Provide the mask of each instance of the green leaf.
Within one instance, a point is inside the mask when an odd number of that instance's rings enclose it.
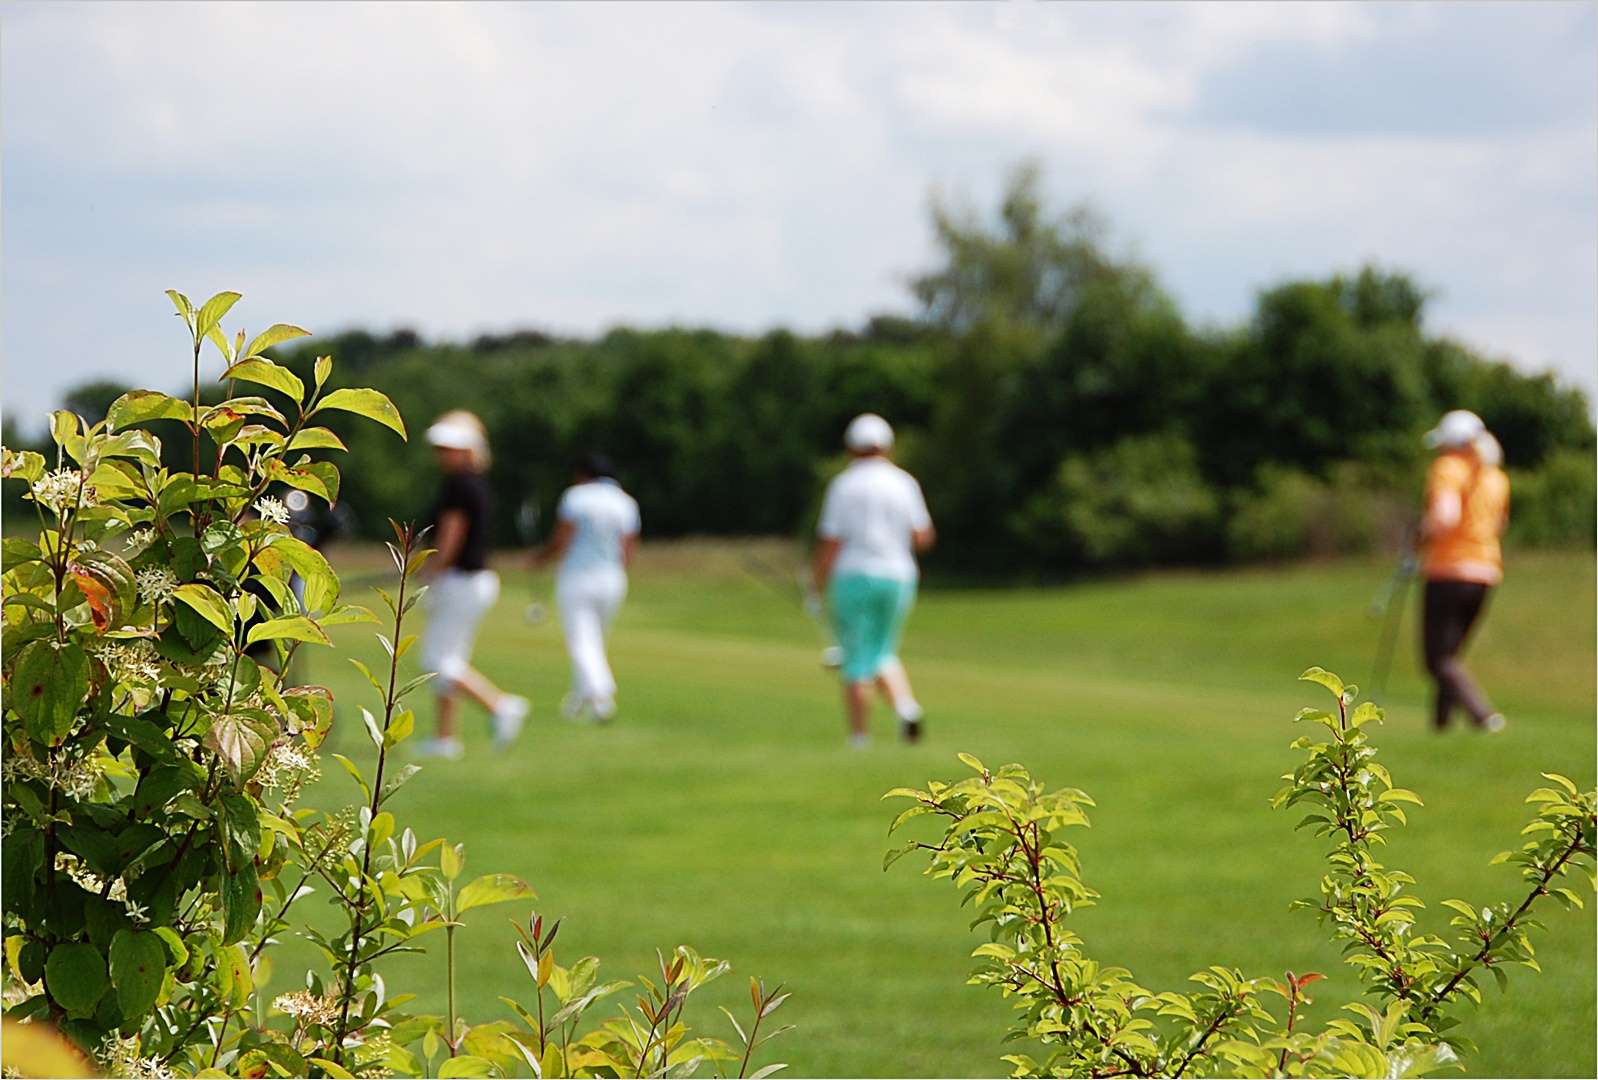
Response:
[[[508,874],[499,873],[479,877],[463,887],[459,894],[456,913],[462,913],[475,907],[490,905],[514,900],[535,898],[535,893],[525,881]]]
[[[1566,789],[1571,796],[1576,796],[1579,792],[1576,784],[1568,778],[1560,774],[1552,773],[1541,773],[1542,776],[1559,784]]]
[[[195,318],[195,329],[197,337],[204,339],[241,297],[237,292],[224,291],[216,294],[203,304]]]
[[[69,942],[55,946],[51,951],[45,965],[45,985],[52,998],[72,1015],[90,1016],[108,987],[106,959],[91,945],[79,942]]]
[[[50,641],[37,641],[26,646],[18,658],[6,702],[23,720],[32,738],[49,745],[58,745],[72,728],[81,705],[89,690],[90,667],[87,655],[76,643],[58,647]]]
[[[171,966],[175,967],[180,966],[186,961],[189,955],[189,949],[178,932],[170,927],[160,926],[154,928],[152,932],[160,939],[166,947]]]
[[[202,740],[205,746],[215,752],[235,786],[241,786],[259,769],[277,732],[272,726],[270,721],[251,715],[249,710],[234,714],[225,714],[216,718]]]
[[[289,639],[321,644],[331,644],[330,640],[318,625],[307,617],[298,615],[271,619],[260,623],[252,627],[247,634],[246,643],[253,644],[259,641]]]
[[[288,443],[286,451],[314,449],[332,449],[347,452],[347,447],[337,434],[324,427],[309,427],[298,432]]]
[[[231,632],[233,619],[232,610],[223,597],[210,587],[201,583],[191,582],[177,587],[173,594],[174,598],[181,601],[214,626],[226,633]]]
[[[473,1055],[462,1055],[444,1060],[436,1075],[442,1080],[450,1080],[450,1078],[473,1078],[488,1077],[493,1074],[493,1065],[487,1059]]]
[[[193,404],[153,390],[132,390],[116,399],[109,407],[106,418],[110,429],[114,431],[155,420],[172,419],[189,422],[193,419]]]
[[[213,326],[206,336],[214,345],[225,361],[231,363],[235,358],[235,346],[229,342],[226,335],[219,326]]]
[[[315,359],[314,366],[314,373],[315,385],[319,389],[324,385],[333,368],[333,362],[331,356],[320,356]]]
[[[329,610],[339,595],[339,579],[324,555],[297,538],[286,534],[277,534],[269,546],[257,556],[257,564],[268,571],[281,562],[305,580],[305,601],[306,611]]]
[[[249,861],[221,876],[221,894],[224,923],[222,934],[222,941],[225,945],[240,941],[251,929],[261,908],[263,898],[254,861]]]
[[[1346,688],[1342,680],[1336,675],[1318,666],[1312,666],[1306,670],[1299,676],[1299,680],[1317,683],[1327,688],[1336,696],[1341,698]]]
[[[1419,805],[1424,805],[1418,794],[1408,789],[1398,788],[1391,788],[1377,796],[1378,801],[1393,802],[1407,802]]]
[[[367,388],[342,388],[331,392],[319,402],[314,412],[329,409],[348,411],[374,420],[392,429],[403,438],[407,437],[403,419],[389,398],[378,390]]]
[[[410,735],[414,728],[414,713],[409,710],[403,710],[396,713],[391,719],[383,737],[386,747],[392,747],[397,745]]]
[[[451,881],[455,880],[464,868],[464,856],[459,846],[446,843],[441,846],[441,859],[440,866],[442,874],[446,880]]]
[[[294,325],[278,323],[274,324],[251,340],[242,353],[245,358],[255,358],[266,349],[287,340],[310,336],[310,332]]]
[[[0,466],[0,474],[5,478],[15,478],[23,480],[31,484],[43,476],[46,468],[46,463],[43,455],[35,451],[15,451],[5,447],[3,455],[3,466]],[[10,564],[9,557],[6,564]]]
[[[118,931],[112,939],[109,951],[109,974],[125,1019],[136,1020],[146,1014],[154,1005],[159,995],[166,968],[166,950],[156,933],[124,930]]]
[[[307,1060],[317,1065],[331,1080],[354,1080],[353,1074],[330,1059],[318,1057],[312,1057]]]
[[[302,380],[290,370],[266,358],[253,357],[236,362],[224,372],[222,378],[239,380],[265,386],[280,391],[297,403],[304,400],[304,386]]]
[[[183,294],[173,289],[166,289],[165,293],[173,303],[177,313],[181,317],[192,326],[195,312],[191,301]]]

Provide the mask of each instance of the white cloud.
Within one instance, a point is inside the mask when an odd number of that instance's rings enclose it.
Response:
[[[613,323],[675,320],[757,330],[780,323],[810,330],[907,304],[902,279],[929,256],[924,203],[933,184],[986,198],[1010,164],[1040,156],[1062,201],[1090,198],[1105,209],[1197,319],[1234,321],[1247,313],[1253,290],[1283,274],[1322,274],[1373,258],[1414,272],[1441,291],[1434,322],[1534,366],[1555,362],[1590,389],[1595,383],[1593,109],[1523,105],[1524,129],[1470,130],[1447,115],[1451,74],[1418,71],[1410,113],[1436,117],[1436,132],[1221,126],[1194,111],[1215,79],[1300,48],[1353,76],[1371,51],[1425,37],[1425,48],[1492,50],[1430,5],[53,5],[4,8],[3,109],[7,404],[38,408],[89,375],[125,369],[129,378],[164,385],[172,341],[160,289],[239,287],[251,325],[286,317],[321,329],[411,324],[427,334],[534,325],[588,333]],[[1546,73],[1526,58],[1564,54],[1574,17],[1558,6],[1525,10],[1501,76],[1530,86]],[[1572,73],[1544,63],[1551,95]]]

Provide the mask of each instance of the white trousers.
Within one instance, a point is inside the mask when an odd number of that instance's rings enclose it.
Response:
[[[492,570],[466,571],[447,569],[431,584],[421,602],[428,616],[420,644],[420,662],[424,670],[436,672],[435,692],[448,693],[469,664],[478,627],[481,621],[497,600],[500,589],[500,577]]]
[[[572,668],[572,686],[574,697],[597,708],[612,705],[617,687],[606,655],[605,638],[609,624],[627,593],[627,579],[624,573],[599,573],[559,580],[555,593]]]

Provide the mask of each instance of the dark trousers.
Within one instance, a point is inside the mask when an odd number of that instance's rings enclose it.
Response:
[[[1484,606],[1491,587],[1481,584],[1461,581],[1427,580],[1424,593],[1423,647],[1426,668],[1436,685],[1432,723],[1439,730],[1446,728],[1456,706],[1462,706],[1477,726],[1481,725],[1495,712],[1459,656],[1470,632]]]

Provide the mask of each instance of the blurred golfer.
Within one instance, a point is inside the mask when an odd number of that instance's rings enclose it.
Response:
[[[1436,684],[1432,725],[1438,732],[1446,729],[1456,706],[1463,707],[1477,728],[1494,733],[1504,728],[1504,715],[1494,710],[1459,656],[1492,588],[1503,579],[1500,537],[1507,521],[1510,482],[1502,468],[1502,449],[1478,416],[1465,410],[1449,411],[1425,438],[1427,446],[1438,451],[1427,477],[1425,512],[1419,536],[1424,577],[1423,649],[1426,669]]]
[[[505,747],[519,734],[530,706],[526,698],[504,692],[469,664],[479,623],[496,602],[500,586],[498,575],[486,566],[490,542],[490,491],[483,475],[490,461],[486,432],[480,420],[471,412],[457,410],[445,413],[426,432],[442,474],[441,487],[431,515],[433,530],[431,541],[437,552],[424,567],[431,581],[422,603],[428,615],[419,654],[424,668],[437,673],[433,683],[437,701],[437,736],[420,744],[420,754],[457,759],[464,752],[457,730],[460,694],[464,693],[490,713],[496,746]]]
[[[640,527],[639,504],[616,482],[614,465],[603,454],[588,453],[574,465],[574,484],[565,491],[557,507],[557,526],[549,540],[533,557],[536,566],[560,559],[555,594],[572,668],[572,687],[561,706],[567,719],[608,722],[615,714],[617,686],[606,653],[606,633],[628,590],[628,572],[636,551]]]
[[[868,746],[872,687],[875,683],[896,712],[905,741],[915,742],[922,735],[923,715],[897,653],[901,631],[915,598],[918,576],[915,554],[932,546],[935,534],[923,494],[916,480],[888,459],[894,438],[890,425],[881,416],[867,413],[853,419],[843,437],[853,462],[829,484],[820,516],[813,571],[815,589],[826,596],[836,639],[842,652],[840,670],[852,745]]]

